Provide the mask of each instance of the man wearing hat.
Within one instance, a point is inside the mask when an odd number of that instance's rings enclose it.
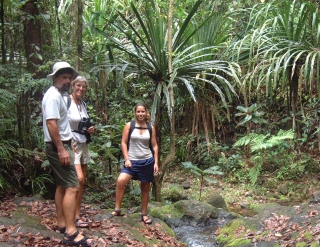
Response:
[[[46,77],[53,81],[53,85],[46,91],[42,101],[43,125],[44,137],[46,145],[46,154],[54,174],[55,181],[57,186],[55,194],[55,202],[57,214],[57,229],[65,235],[61,244],[83,246],[92,246],[94,242],[79,234],[75,224],[76,198],[79,188],[79,184],[74,164],[74,158],[73,151],[71,147],[71,142],[72,134],[67,115],[67,107],[62,95],[67,93],[70,87],[70,83],[78,76],[78,72],[67,62],[56,62],[53,67],[53,72]]]

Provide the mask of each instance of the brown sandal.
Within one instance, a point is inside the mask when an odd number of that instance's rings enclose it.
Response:
[[[124,213],[123,215],[120,209],[116,209],[110,214],[113,216],[120,216],[121,217],[125,215]]]
[[[78,228],[89,228],[89,222],[82,220],[79,216],[77,219],[76,217],[75,223]]]
[[[146,214],[141,214],[141,220],[146,224],[151,224],[152,222],[151,218]],[[145,220],[144,217],[147,217]]]
[[[57,226],[53,227],[54,232],[55,231],[58,231],[59,233],[64,234],[66,231],[66,227],[62,227]]]

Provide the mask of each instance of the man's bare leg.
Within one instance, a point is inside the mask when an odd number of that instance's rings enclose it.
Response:
[[[78,185],[77,187],[69,187],[65,189],[65,194],[63,200],[63,209],[66,225],[66,233],[69,235],[73,235],[77,230],[75,223],[76,202],[77,195],[79,190],[79,189]],[[74,242],[78,242],[85,237],[83,235],[79,233],[75,239],[74,238]],[[93,239],[88,239],[87,242],[88,244],[93,243]]]
[[[57,217],[57,226],[61,228],[65,227],[66,225],[63,208],[63,201],[65,193],[65,189],[63,187],[59,186],[56,187],[55,197],[55,201]]]
[[[70,235],[74,234],[75,233],[77,229],[75,225],[75,220],[76,204],[76,200],[79,189],[78,185],[77,187],[69,187],[65,189],[65,194],[63,200],[63,209],[66,226],[66,232]]]

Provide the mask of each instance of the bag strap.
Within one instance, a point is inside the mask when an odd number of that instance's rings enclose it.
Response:
[[[151,142],[152,138],[152,125],[149,123],[147,123],[147,127],[150,134],[149,147],[152,153],[153,156],[154,154],[154,150]]]
[[[63,98],[67,106],[67,111],[70,107],[71,103],[71,99],[70,95],[66,94],[65,95],[64,93]],[[82,104],[86,111],[87,111],[86,104],[83,100],[81,100]]]
[[[130,127],[128,135],[128,139],[127,150],[129,150],[129,146],[130,138],[132,133],[135,128],[135,121],[131,121],[130,123]]]
[[[129,144],[130,138],[132,133],[135,128],[135,124],[136,122],[135,121],[131,121],[130,123],[130,127],[128,135],[128,147],[129,149]]]
[[[71,99],[70,95],[66,94],[65,95],[64,93],[63,98],[66,104],[67,108],[67,110],[68,110],[71,104]]]

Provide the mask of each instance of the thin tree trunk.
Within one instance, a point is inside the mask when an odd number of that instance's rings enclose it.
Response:
[[[78,13],[77,15],[78,9],[78,5],[80,0],[73,0],[72,3],[70,13],[70,23],[69,40],[68,58],[71,59],[72,59],[73,55],[73,48],[74,40],[77,40],[75,36],[74,27],[75,23],[77,20]]]
[[[82,71],[82,66],[83,68],[82,61],[82,31],[83,33],[82,24],[83,7],[83,3],[82,0],[79,0],[78,5],[77,23],[77,58],[78,56],[77,67],[78,71]]]
[[[2,41],[1,46],[1,50],[2,64],[5,64],[6,62],[6,58],[5,41],[5,28],[4,23],[5,25],[4,20],[4,0],[1,0],[0,10],[1,26],[1,39]]]
[[[62,56],[62,44],[61,29],[61,24],[58,11],[59,3],[58,5],[58,0],[55,0],[55,7],[57,22],[58,28],[58,32],[59,48],[60,56]]]
[[[154,183],[154,193],[156,201],[161,201],[161,189],[163,181],[164,175],[168,165],[174,160],[175,156],[175,121],[174,100],[174,96],[173,85],[171,84],[169,89],[170,97],[169,115],[171,128],[170,137],[170,147],[169,152],[164,161],[160,162],[159,167],[161,171],[160,176],[157,176]],[[170,3],[168,17],[168,75],[169,73],[168,80],[173,76],[172,61],[172,24],[174,5],[174,0],[170,0]]]

